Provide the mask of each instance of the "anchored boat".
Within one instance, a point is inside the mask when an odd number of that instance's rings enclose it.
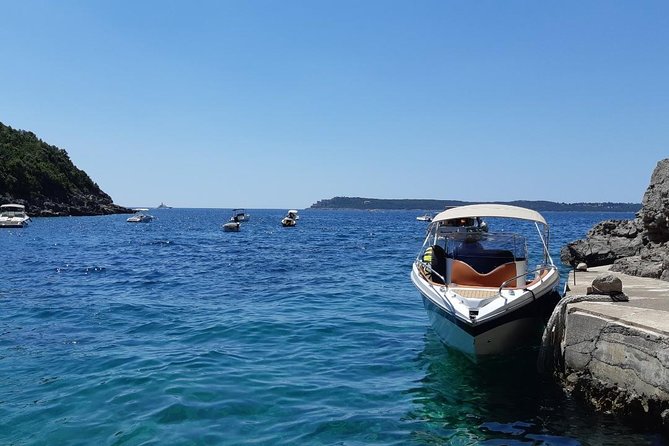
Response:
[[[150,210],[147,208],[138,208],[134,209],[135,214],[127,219],[127,222],[136,223],[146,223],[151,222],[154,218],[153,216],[147,213]]]
[[[298,211],[294,209],[290,209],[287,213],[285,217],[281,220],[282,226],[287,227],[291,227],[296,226],[297,222],[299,219]]]
[[[472,357],[502,353],[523,346],[539,342],[542,327],[558,300],[559,271],[553,262],[548,249],[549,229],[545,219],[536,211],[519,207],[495,204],[481,204],[452,208],[438,214],[429,225],[423,246],[412,267],[411,280],[420,292],[432,326],[444,343]],[[487,224],[488,218],[531,222],[536,229],[542,256],[535,267],[529,267],[527,241],[525,234],[505,231],[490,231]]]
[[[28,225],[31,220],[29,216],[25,212],[25,206],[18,204],[5,204],[0,206],[0,228],[22,228]]]

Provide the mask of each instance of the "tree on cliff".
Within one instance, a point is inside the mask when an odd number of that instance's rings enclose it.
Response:
[[[83,171],[79,169],[73,164],[65,150],[48,144],[41,140],[32,132],[14,129],[0,122],[0,202],[24,202],[30,215],[94,215],[127,212],[125,208],[114,205],[111,198]]]

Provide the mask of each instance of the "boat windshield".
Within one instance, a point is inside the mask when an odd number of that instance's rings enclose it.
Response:
[[[478,257],[482,256],[491,257],[504,257],[509,260],[515,261],[527,259],[527,246],[525,237],[519,234],[509,233],[489,233],[480,231],[478,232],[459,232],[449,233],[444,239],[444,247],[447,257],[458,259],[469,257]]]

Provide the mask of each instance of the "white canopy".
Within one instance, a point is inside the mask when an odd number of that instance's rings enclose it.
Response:
[[[4,205],[0,205],[0,208],[11,209],[21,209],[21,210],[25,209],[25,206],[20,204],[2,204]]]
[[[541,214],[533,210],[515,206],[499,204],[476,204],[456,207],[443,211],[433,218],[433,223],[436,222],[464,218],[487,217],[491,217],[512,218],[526,220],[537,222],[547,225],[546,221]]]

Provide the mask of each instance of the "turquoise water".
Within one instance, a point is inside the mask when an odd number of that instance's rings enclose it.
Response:
[[[252,216],[239,233],[224,233],[221,228],[231,211],[208,209],[152,209],[157,219],[149,224],[126,224],[126,216],[38,218],[26,230],[0,230],[0,280],[0,444],[25,445],[61,444],[76,445],[202,444],[257,445],[600,445],[664,445],[666,440],[653,432],[635,432],[614,418],[596,414],[564,395],[554,384],[535,373],[535,351],[475,364],[443,346],[429,327],[420,296],[409,280],[410,265],[422,243],[426,223],[414,220],[421,212],[302,211],[297,228],[281,228],[284,210],[249,210]],[[552,228],[553,257],[558,261],[560,245],[583,236],[592,225],[605,218],[631,218],[630,214],[546,213]]]

